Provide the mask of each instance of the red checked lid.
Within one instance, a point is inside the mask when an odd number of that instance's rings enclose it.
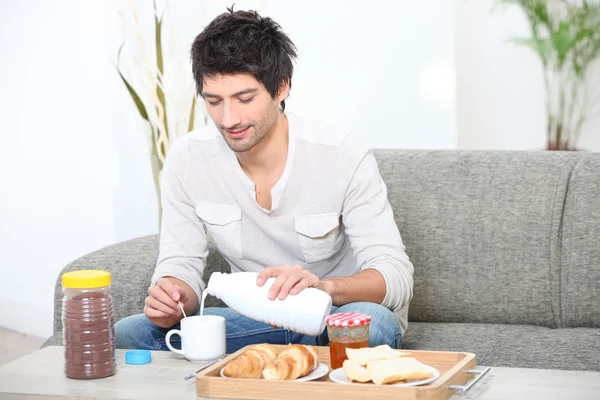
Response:
[[[343,327],[362,326],[367,324],[371,322],[371,318],[368,314],[352,312],[345,312],[343,313],[332,314],[325,318],[326,324],[330,326],[339,327]]]

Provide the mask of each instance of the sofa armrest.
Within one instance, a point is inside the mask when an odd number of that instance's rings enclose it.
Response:
[[[102,269],[111,273],[111,292],[113,299],[113,305],[115,317],[115,322],[129,315],[143,312],[143,305],[152,274],[155,268],[158,255],[159,239],[158,235],[150,235],[111,245],[81,257],[65,266],[57,278],[54,296],[54,309],[53,336],[62,332],[62,302],[63,296],[61,279],[64,272],[85,269]]]
[[[127,316],[143,312],[144,302],[157,261],[159,249],[159,235],[150,235],[111,245],[86,255],[68,264],[60,273],[56,282],[54,298],[54,309],[53,336],[46,342],[45,346],[51,344],[62,344],[62,302],[63,296],[61,279],[64,272],[83,269],[102,269],[110,272],[112,281],[111,288],[115,318],[115,322]],[[213,271],[230,272],[230,267],[217,249],[213,241],[209,239],[209,254],[203,279],[207,279]],[[221,300],[208,296],[206,303],[207,307],[220,307],[224,306]]]
[[[42,348],[49,346],[62,346],[63,344],[63,332],[61,331],[57,331],[59,332],[54,332],[51,337],[48,338],[41,347]]]

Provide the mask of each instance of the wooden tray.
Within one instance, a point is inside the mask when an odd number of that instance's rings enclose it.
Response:
[[[228,356],[221,361],[199,373],[196,377],[196,391],[198,396],[212,398],[282,400],[303,398],[313,400],[329,400],[333,398],[358,399],[447,399],[457,392],[450,385],[464,385],[472,378],[468,371],[474,369],[476,365],[475,355],[471,353],[405,350],[411,352],[413,357],[423,363],[439,370],[440,376],[437,380],[428,385],[409,387],[397,387],[386,385],[376,385],[372,383],[363,383],[341,384],[331,381],[328,374],[316,380],[310,381],[272,381],[260,379],[223,378],[220,374],[221,369],[231,360],[253,346],[248,346]],[[330,358],[329,347],[317,347],[320,362],[330,365]],[[276,347],[285,347],[284,344]]]

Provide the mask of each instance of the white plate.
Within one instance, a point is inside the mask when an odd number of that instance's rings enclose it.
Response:
[[[351,382],[348,378],[343,368],[339,368],[334,370],[329,374],[329,378],[333,381],[337,383],[344,384],[369,384],[373,385],[373,382],[368,382],[364,383],[358,382]],[[431,377],[426,379],[418,380],[410,380],[405,383],[397,383],[385,384],[391,386],[414,386],[425,385],[431,383],[437,379],[440,375],[439,371],[433,367],[429,367],[435,374]]]
[[[329,367],[325,364],[321,363],[319,363],[316,369],[306,376],[295,379],[294,381],[307,381],[314,380],[326,375],[329,371]],[[222,368],[220,372],[220,375],[225,378],[229,378],[223,374],[224,368]]]

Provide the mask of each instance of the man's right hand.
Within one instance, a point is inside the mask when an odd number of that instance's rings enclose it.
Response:
[[[148,289],[148,295],[145,300],[144,313],[153,324],[163,328],[170,328],[182,319],[182,314],[178,302],[183,304],[186,314],[193,314],[197,307],[198,302],[197,297],[191,288],[185,283],[178,279],[170,277],[163,277],[158,280],[155,285]]]

